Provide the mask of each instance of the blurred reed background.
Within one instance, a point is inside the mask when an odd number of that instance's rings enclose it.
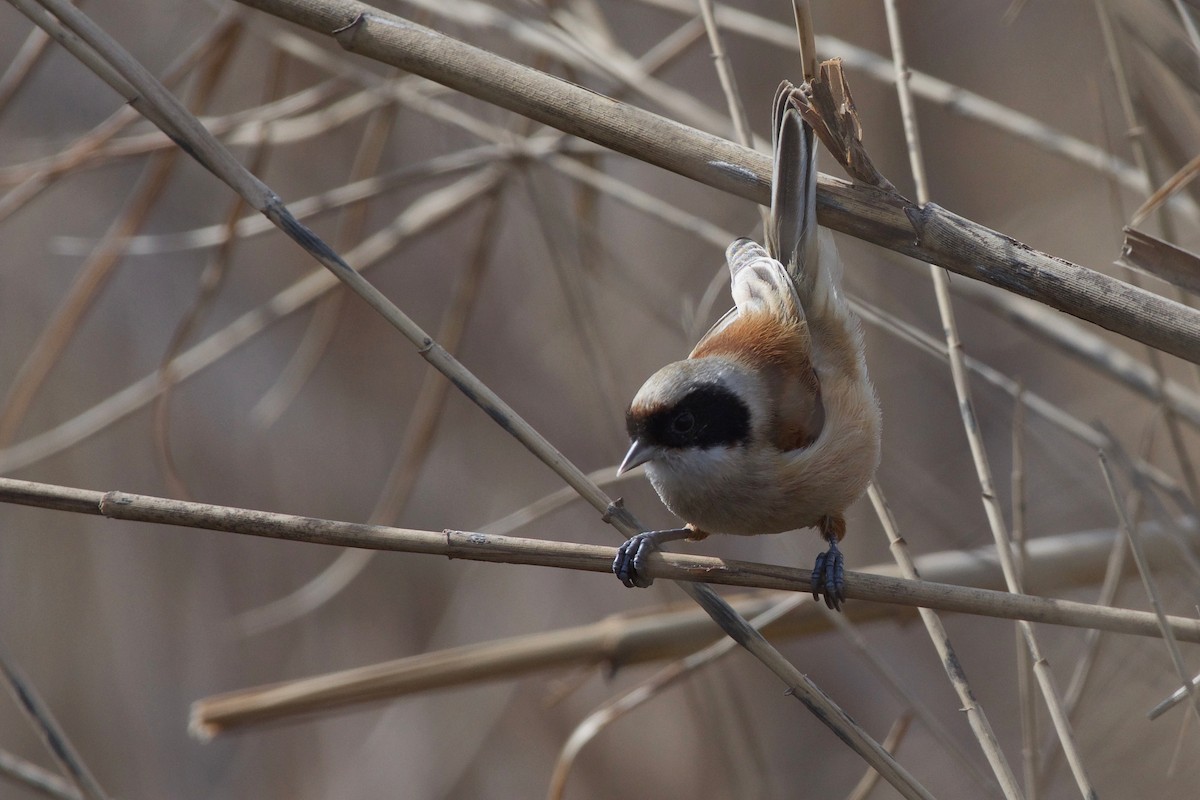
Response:
[[[561,481],[440,378],[366,304],[339,288],[304,294],[319,267],[132,111],[87,69],[5,5],[0,16],[0,222],[0,473],[7,477],[430,530],[479,530],[561,489]],[[651,675],[656,665],[622,665],[620,652],[596,663],[531,671],[223,735],[204,745],[188,735],[189,705],[215,693],[687,604],[673,586],[627,591],[612,577],[402,554],[346,555],[328,547],[132,523],[0,505],[0,637],[111,797],[504,798],[544,796],[565,741],[591,710]],[[335,246],[370,260],[370,279],[586,472],[612,467],[624,452],[623,409],[648,373],[682,354],[729,302],[722,252],[729,237],[754,234],[760,212],[749,202],[568,138],[500,109],[353,55],[293,25],[232,3],[136,2],[85,5],[87,13],[163,80],[288,204]],[[1200,62],[1185,3],[1116,0],[1094,4],[922,2],[899,5],[932,201],[1039,249],[1122,279],[1122,229],[1150,193],[1195,156],[1200,140]],[[975,408],[1002,505],[1030,540],[1118,526],[1097,457],[1095,423],[1190,494],[1200,403],[1194,366],[955,275],[949,280],[965,353],[995,372],[971,377]],[[737,650],[615,721],[579,753],[567,778],[565,797],[842,797],[851,794],[865,766],[753,659]],[[698,5],[688,0],[498,0],[492,4],[414,0],[380,6],[469,43],[721,136],[735,138]],[[1039,625],[1041,650],[1064,691],[1080,673],[1071,718],[1086,773],[1102,797],[1193,797],[1200,778],[1195,715],[1185,704],[1151,722],[1145,712],[1180,684],[1166,647],[1158,640]],[[993,544],[947,363],[868,318],[868,359],[886,417],[879,483],[914,556]],[[924,628],[908,612],[854,627],[909,693],[897,695],[844,630],[773,638],[784,653],[879,740],[918,698],[926,710],[898,741],[897,758],[939,798],[999,796]],[[1008,620],[943,614],[961,664],[1029,798],[1079,797]],[[843,57],[873,159],[905,196],[914,197],[882,2],[813,2],[820,57]],[[768,139],[769,101],[781,78],[800,78],[789,3],[743,0],[717,6],[722,41],[755,133]],[[928,267],[843,235],[848,293],[943,342]],[[692,544],[697,553],[808,567],[821,543],[812,532]],[[592,509],[575,501],[522,521],[516,535],[606,545],[617,540]],[[1196,615],[1196,553],[1181,545],[1153,573],[1167,612]],[[887,536],[866,499],[853,509],[844,549],[850,569],[891,562]],[[1195,192],[1188,188],[1139,227],[1191,250],[1200,249]],[[0,752],[48,767],[52,761],[14,703],[0,702]],[[1163,530],[1188,530],[1177,502],[1136,496],[1118,458],[1118,486],[1131,513]],[[1084,575],[1045,576],[1036,593],[1097,603],[1104,565]],[[671,523],[643,477],[631,475],[608,488],[652,525]],[[1147,610],[1147,594],[1128,560],[1112,602]],[[634,203],[643,194],[690,217],[684,227]],[[0,776],[0,796],[44,797],[27,782]],[[1114,376],[1121,368],[1150,386],[1139,393]],[[1017,413],[1014,385],[1041,404]],[[1173,287],[1141,275],[1145,287],[1174,298]],[[1091,343],[1106,367],[1071,350]],[[1171,380],[1171,413],[1155,396]]]

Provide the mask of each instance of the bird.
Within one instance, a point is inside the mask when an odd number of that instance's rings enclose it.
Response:
[[[811,587],[814,597],[838,610],[844,600],[844,558],[837,544],[845,534],[845,510],[863,495],[880,462],[881,410],[867,370],[861,326],[841,291],[842,266],[831,232],[818,227],[816,216],[816,148],[813,130],[799,112],[810,86],[783,81],[774,96],[772,116],[773,165],[770,210],[764,230],[765,246],[746,238],[737,239],[726,250],[734,306],[699,341],[686,359],[666,365],[645,381],[627,409],[626,426],[631,442],[617,474],[641,465],[661,501],[686,524],[679,528],[638,532],[620,547],[611,568],[624,585],[646,587],[653,581],[643,573],[649,555],[667,541],[703,539],[710,534],[757,535],[816,527],[828,545],[814,564]]]

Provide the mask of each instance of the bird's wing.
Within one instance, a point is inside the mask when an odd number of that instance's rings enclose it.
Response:
[[[783,265],[769,256],[764,246],[742,237],[731,244],[725,253],[731,277],[731,290],[735,305],[710,328],[692,351],[692,358],[698,352],[706,350],[713,339],[718,337],[739,319],[747,315],[769,314],[787,325],[802,325],[804,316],[795,287]]]

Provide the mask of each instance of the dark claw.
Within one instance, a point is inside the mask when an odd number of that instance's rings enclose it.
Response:
[[[695,536],[697,532],[690,528],[681,528],[640,532],[630,538],[619,547],[613,563],[612,570],[625,586],[645,588],[652,584],[653,578],[643,577],[641,573],[650,555],[660,548],[661,544]]]
[[[647,531],[636,535],[627,540],[619,547],[612,566],[612,571],[626,587],[648,587],[654,582],[652,578],[642,576],[639,572],[652,552],[659,548],[654,531]]]
[[[811,579],[811,587],[815,599],[820,600],[823,592],[826,605],[832,610],[840,610],[841,602],[845,600],[844,587],[844,561],[843,556],[835,542],[831,541],[827,551],[818,555],[813,568]]]

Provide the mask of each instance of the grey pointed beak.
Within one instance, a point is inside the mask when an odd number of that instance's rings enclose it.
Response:
[[[635,439],[629,449],[617,472],[618,476],[657,457],[661,451],[660,447],[645,442],[640,439]]]

